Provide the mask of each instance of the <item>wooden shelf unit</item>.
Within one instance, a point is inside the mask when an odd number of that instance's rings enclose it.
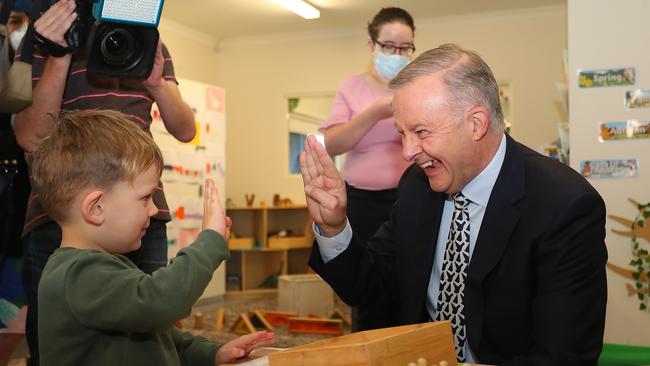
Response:
[[[236,238],[230,238],[229,243],[231,255],[226,264],[226,293],[230,295],[238,294],[269,293],[277,291],[277,276],[269,282],[269,276],[275,275],[309,273],[310,271],[307,264],[313,240],[313,233],[311,227],[311,220],[306,205],[286,207],[242,207],[226,208],[226,212],[233,220],[232,232],[236,234]],[[290,230],[296,236],[286,237],[280,237],[272,235],[282,230]]]

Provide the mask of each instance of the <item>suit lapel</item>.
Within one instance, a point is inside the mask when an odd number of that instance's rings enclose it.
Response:
[[[444,195],[431,190],[426,177],[422,172],[423,190],[415,195],[419,201],[419,207],[412,211],[415,215],[412,227],[416,230],[415,240],[412,244],[412,250],[408,251],[409,255],[406,264],[406,277],[411,282],[408,291],[403,294],[412,300],[401,302],[409,307],[403,314],[408,314],[409,322],[422,322],[427,320],[425,304],[431,272],[433,267],[436,246],[436,242],[443,210],[444,200]]]
[[[516,142],[506,134],[506,153],[504,161],[491,194],[481,225],[470,264],[465,291],[466,316],[468,327],[468,337],[474,350],[478,349],[482,332],[482,315],[483,307],[481,295],[481,286],[486,276],[491,272],[501,259],[508,245],[516,245],[509,242],[513,231],[517,224],[520,217],[520,213],[513,204],[525,196],[525,172],[522,157]]]

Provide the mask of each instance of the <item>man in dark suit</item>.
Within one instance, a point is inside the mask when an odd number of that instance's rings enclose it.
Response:
[[[458,359],[467,362],[506,365],[596,365],[602,347],[607,293],[606,285],[605,208],[603,200],[590,184],[572,169],[530,150],[505,134],[496,81],[490,69],[477,54],[452,45],[444,45],[424,53],[407,66],[390,84],[395,91],[393,104],[397,129],[402,135],[404,157],[414,163],[402,176],[392,216],[366,244],[354,235],[345,215],[346,199],[344,183],[324,149],[313,137],[308,138],[300,161],[310,215],[314,218],[317,241],[309,263],[348,304],[355,306],[383,299],[390,304],[393,324],[398,325],[445,319],[451,320]]]

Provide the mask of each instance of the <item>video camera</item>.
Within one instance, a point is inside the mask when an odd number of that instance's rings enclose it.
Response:
[[[157,28],[162,10],[164,0],[75,0],[78,17],[65,35],[66,40],[70,47],[70,51],[75,53],[85,49],[87,54],[87,72],[114,77],[148,78],[155,60],[159,36]]]

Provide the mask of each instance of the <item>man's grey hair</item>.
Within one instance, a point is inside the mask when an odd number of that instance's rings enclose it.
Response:
[[[427,51],[420,55],[403,69],[395,78],[390,81],[389,88],[398,89],[413,81],[420,76],[431,75],[435,73],[440,73],[440,79],[448,90],[450,97],[450,105],[455,108],[459,114],[464,113],[467,109],[477,106],[482,106],[488,109],[491,115],[490,130],[495,131],[502,129],[504,125],[502,109],[500,103],[498,86],[492,72],[489,67],[478,54],[472,51],[465,50],[454,44],[445,44]]]

